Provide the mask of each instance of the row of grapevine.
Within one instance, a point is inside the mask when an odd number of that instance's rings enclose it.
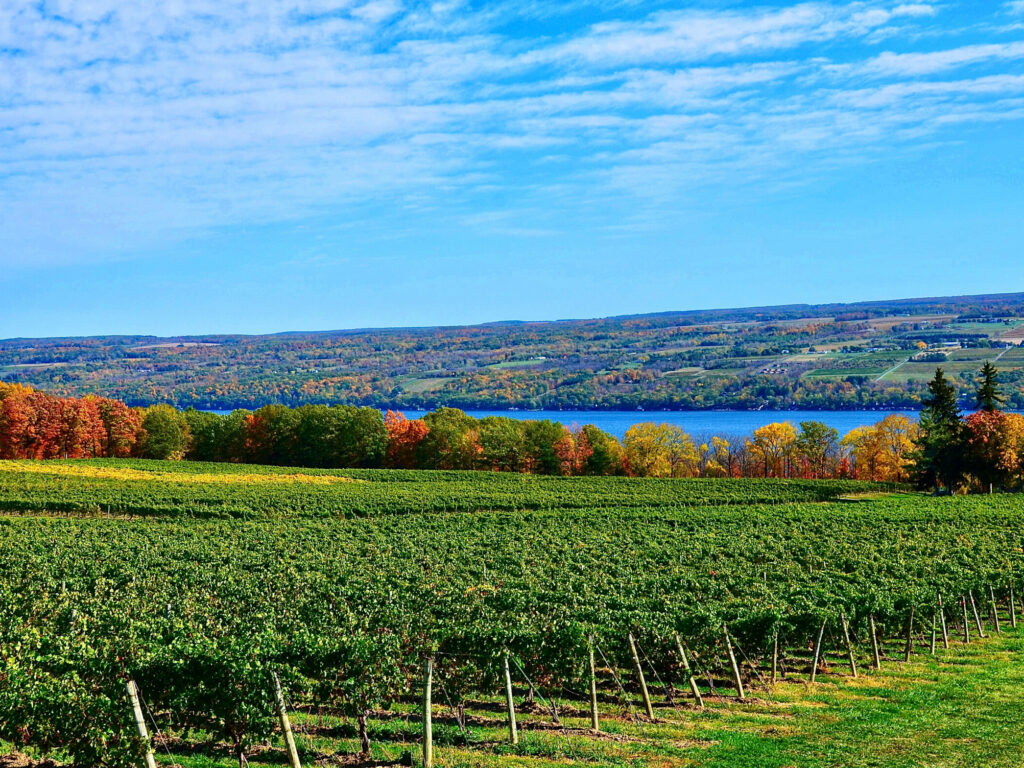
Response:
[[[875,489],[873,484],[857,481],[821,481],[766,479],[702,479],[676,480],[614,477],[576,478],[525,475],[508,473],[383,470],[317,470],[177,462],[96,460],[63,462],[0,461],[0,510],[17,511],[47,510],[52,512],[224,518],[309,517],[361,517],[420,512],[570,508],[694,506],[829,500],[841,495]]]
[[[1002,606],[1024,574],[1024,505],[1014,496],[990,498],[893,497],[853,504],[825,503],[609,506],[331,519],[308,517],[217,520],[174,515],[136,520],[15,515],[0,520],[0,739],[66,754],[80,765],[136,765],[140,755],[133,719],[125,700],[125,679],[134,679],[167,726],[227,741],[240,754],[275,728],[274,675],[297,697],[359,719],[417,696],[427,656],[456,704],[477,691],[501,690],[502,659],[507,652],[541,691],[586,688],[591,637],[612,664],[630,667],[631,635],[659,676],[685,678],[674,637],[682,638],[699,668],[710,672],[727,663],[722,627],[745,657],[763,667],[777,640],[785,650],[813,644],[823,622],[845,622],[863,645],[872,621],[884,637],[901,636],[911,615],[930,619],[940,593],[952,607],[961,595],[988,596],[990,586]]]

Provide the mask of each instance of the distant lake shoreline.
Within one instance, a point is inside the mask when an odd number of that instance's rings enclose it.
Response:
[[[680,427],[692,435],[746,435],[769,423],[787,421],[798,423],[802,421],[819,421],[836,428],[842,435],[857,427],[875,424],[890,413],[903,413],[916,420],[918,412],[905,409],[889,410],[860,410],[838,411],[806,410],[767,410],[751,411],[707,410],[669,411],[662,410],[600,411],[596,410],[576,411],[563,410],[511,411],[466,411],[477,419],[489,416],[502,416],[524,420],[547,419],[560,422],[566,426],[592,424],[620,438],[634,424],[647,422],[666,423]],[[419,418],[425,411],[404,411],[407,418]]]
[[[890,413],[902,413],[916,420],[919,410],[904,408],[868,410],[627,410],[466,410],[468,414],[476,418],[495,416],[526,420],[550,420],[559,422],[567,426],[591,424],[621,438],[630,427],[637,423],[650,422],[673,424],[696,436],[715,435],[728,436],[749,434],[768,423],[786,421],[796,424],[802,421],[820,421],[836,429],[842,435],[858,427],[874,424]],[[421,418],[428,411],[396,408],[409,418]],[[215,413],[225,414],[231,411],[208,409]]]

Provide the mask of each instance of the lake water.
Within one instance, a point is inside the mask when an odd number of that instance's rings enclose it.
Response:
[[[523,420],[546,419],[560,422],[566,426],[592,424],[620,438],[631,425],[643,422],[669,423],[680,427],[692,435],[748,435],[758,428],[772,422],[789,421],[796,425],[803,421],[819,421],[835,428],[842,436],[856,427],[877,423],[891,411],[635,411],[466,411],[477,419],[487,416],[504,416]],[[416,419],[426,412],[407,410],[405,416]],[[914,419],[918,415],[913,412],[905,412]]]
[[[591,424],[620,438],[634,424],[644,422],[667,423],[678,426],[695,436],[719,435],[723,436],[748,435],[758,428],[772,422],[789,421],[797,425],[802,421],[819,421],[833,427],[842,435],[857,427],[874,424],[893,411],[881,410],[824,411],[816,410],[790,411],[636,411],[517,410],[475,410],[466,412],[478,419],[488,416],[501,416],[524,420],[553,420],[568,426]],[[404,410],[405,417],[412,419],[422,417],[427,412],[416,410]],[[915,420],[918,414],[910,411],[903,411]],[[215,413],[226,414],[230,411],[214,410]]]

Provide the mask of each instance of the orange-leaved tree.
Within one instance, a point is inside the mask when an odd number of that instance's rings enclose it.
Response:
[[[407,419],[403,413],[394,411],[388,409],[384,422],[388,437],[388,444],[386,456],[387,466],[392,468],[413,469],[417,468],[418,452],[419,446],[429,432],[429,426],[421,419]]]

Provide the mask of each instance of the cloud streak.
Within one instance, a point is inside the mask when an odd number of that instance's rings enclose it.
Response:
[[[929,3],[821,2],[716,11],[642,11],[629,4],[580,3],[554,25],[540,5],[304,0],[268,4],[247,0],[181,0],[165,3],[52,0],[36,4],[0,1],[0,266],[107,258],[228,225],[247,225],[325,215],[343,219],[372,206],[430,211],[487,227],[495,191],[571,217],[581,193],[598,202],[629,196],[634,203],[609,226],[683,203],[710,184],[741,185],[781,179],[797,183],[837,164],[861,162],[918,142],[955,139],[956,126],[1022,119],[1024,41],[993,32],[994,39],[962,44],[964,29],[938,25],[945,7]]]

